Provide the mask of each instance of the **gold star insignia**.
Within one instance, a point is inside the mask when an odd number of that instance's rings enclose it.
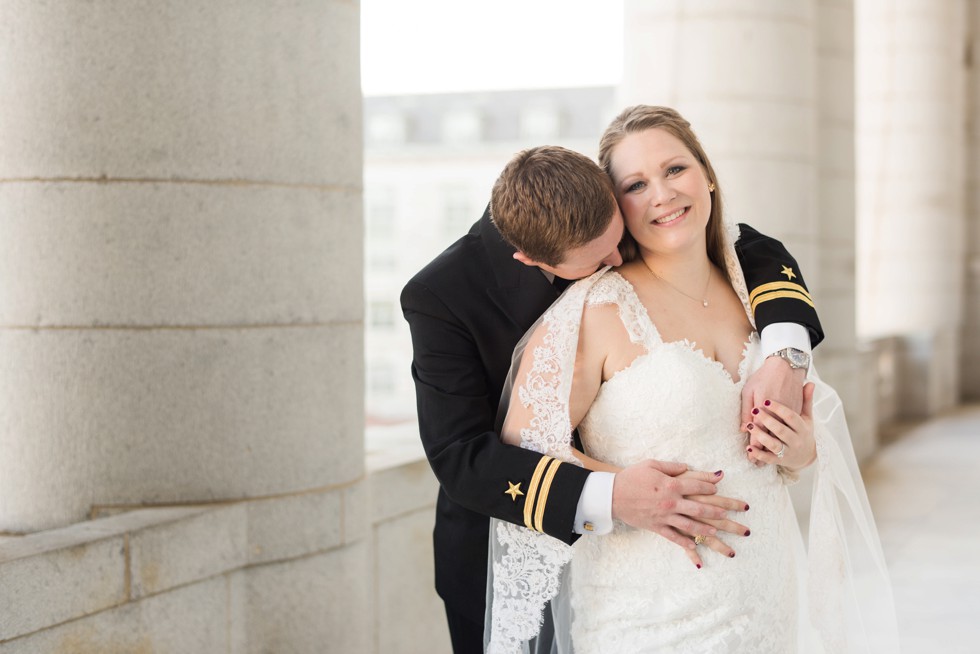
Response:
[[[515,503],[518,496],[522,496],[525,494],[520,490],[521,482],[515,484],[508,481],[509,488],[503,493],[510,495]]]
[[[782,266],[781,274],[786,274],[788,281],[796,277],[796,275],[791,267],[786,266]]]

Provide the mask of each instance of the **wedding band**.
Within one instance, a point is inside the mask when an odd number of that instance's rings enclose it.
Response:
[[[783,458],[784,456],[785,451],[786,447],[785,443],[783,443],[783,446],[780,451],[776,453],[777,458]]]
[[[706,536],[702,535],[697,535],[694,537],[694,541],[696,545],[700,545],[704,543],[706,540]]]

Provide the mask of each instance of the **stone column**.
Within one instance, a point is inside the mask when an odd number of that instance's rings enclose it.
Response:
[[[959,398],[958,378],[963,289],[965,129],[964,102],[965,3],[961,0],[908,0],[899,4],[888,0],[856,0],[857,63],[858,187],[858,324],[861,337],[901,336],[899,404],[908,417],[927,416],[956,404]]]
[[[876,377],[874,352],[859,345],[856,332],[855,191],[855,59],[854,0],[817,0],[817,163],[817,217],[815,224],[817,234],[819,282],[813,290],[827,339],[817,352],[820,374],[844,398],[850,431],[857,456],[861,460],[873,452],[877,444]]]
[[[972,0],[968,7],[969,42],[966,52],[966,63],[969,73],[968,94],[965,100],[967,109],[967,166],[966,193],[967,249],[966,284],[964,323],[961,333],[963,352],[961,378],[963,397],[972,400],[980,400],[980,340],[976,339],[980,331],[980,1]]]
[[[838,389],[846,403],[856,443],[870,441],[873,433],[867,407],[868,385],[855,376],[855,367],[861,365],[856,350],[854,318],[854,196],[853,22],[851,0],[815,0],[728,2],[717,0],[663,3],[646,0],[627,0],[625,7],[625,66],[620,105],[641,102],[674,106],[691,121],[702,140],[720,177],[728,214],[782,240],[802,266],[828,338],[817,350],[816,360],[824,378]]]
[[[622,106],[639,102],[673,106],[691,121],[718,171],[729,216],[783,239],[803,266],[811,286],[819,281],[815,255],[816,103],[816,25],[815,0],[727,2],[723,0],[703,0],[696,2],[658,2],[650,0],[625,0],[624,73],[620,94]]]
[[[249,540],[256,543],[245,578],[250,651],[308,651],[330,641],[346,651],[365,651],[370,616],[360,584],[369,570],[363,477],[362,168],[358,4],[349,0],[261,2],[154,0],[37,3],[30,0],[0,0],[0,339],[0,532],[19,533],[48,529],[134,506],[201,504],[249,499]]]

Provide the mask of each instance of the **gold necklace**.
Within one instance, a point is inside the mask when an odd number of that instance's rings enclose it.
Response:
[[[662,281],[674,290],[684,296],[690,299],[701,303],[704,308],[708,308],[709,304],[707,297],[712,275],[712,269],[709,262],[709,273],[701,299],[690,295],[681,290],[653,271],[642,256],[640,258],[644,265],[654,278]]]

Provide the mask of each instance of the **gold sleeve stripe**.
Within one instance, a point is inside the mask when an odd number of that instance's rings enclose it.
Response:
[[[776,292],[770,293],[758,297],[752,301],[751,308],[753,314],[759,304],[770,300],[784,298],[789,298],[801,300],[810,306],[815,308],[813,301],[806,295],[793,291],[780,291]]]
[[[536,510],[535,514],[534,527],[538,532],[543,532],[543,519],[547,503],[551,485],[556,473],[562,462],[560,460],[554,459],[550,465],[540,487]]]
[[[533,509],[538,491],[538,487],[542,476],[549,462],[554,460],[551,456],[543,455],[539,461],[535,469],[530,482],[524,506],[524,512],[525,526],[530,529],[534,529],[532,523]]]
[[[810,294],[803,286],[786,281],[779,281],[760,285],[752,290],[749,297],[751,303],[758,295],[774,290],[781,290],[796,291],[804,295],[809,298]]]

